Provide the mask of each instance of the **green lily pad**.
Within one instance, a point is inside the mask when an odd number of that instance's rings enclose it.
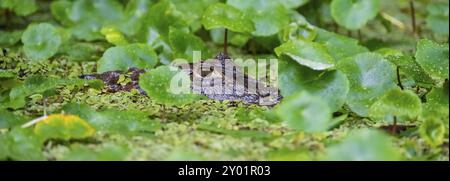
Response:
[[[443,1],[445,2],[433,2],[429,4],[428,3],[427,9],[428,13],[429,13],[426,19],[426,26],[439,35],[448,36],[449,34],[449,6],[448,1]]]
[[[324,101],[319,97],[314,96],[306,92],[300,92],[284,99],[281,104],[276,110],[278,115],[289,127],[298,131],[307,132],[317,132],[326,131],[332,124],[331,120],[332,113],[330,109]]]
[[[43,141],[33,134],[33,132],[28,129],[16,128],[5,134],[0,135],[0,161],[8,158],[13,160],[22,161],[42,161],[46,159],[42,152],[42,147]]]
[[[22,124],[26,122],[27,118],[23,116],[13,114],[13,113],[6,110],[4,110],[0,109],[0,129],[11,128]]]
[[[378,100],[382,96],[389,91],[397,87],[396,82],[395,84],[396,79],[395,66],[386,60],[380,55],[372,53],[362,53],[352,57],[346,58],[338,62],[338,69],[348,76],[347,77],[350,83],[350,90],[347,99],[347,103],[351,110],[361,116],[367,116],[370,106]]]
[[[449,78],[449,48],[448,44],[438,44],[429,40],[423,39],[418,42],[417,45],[416,60],[429,75],[433,78],[441,80]]]
[[[202,17],[202,23],[206,29],[211,30],[209,29],[226,28],[234,32],[249,33],[254,31],[255,29],[251,20],[246,17],[244,13],[238,9],[232,6],[221,3],[217,3],[208,7]]]
[[[414,80],[418,85],[428,87],[433,85],[434,83],[433,79],[427,74],[424,70],[411,56],[405,55],[401,52],[399,50],[387,48],[383,48],[376,51],[376,52],[382,55],[388,60],[396,65],[400,70],[400,72],[404,73],[405,75],[414,79]]]
[[[109,109],[101,111],[97,111],[89,106],[82,104],[78,104],[72,103],[63,107],[63,110],[67,113],[71,114],[76,115],[85,120],[97,130],[97,132],[112,133],[117,133],[127,135],[131,135],[143,133],[148,132],[153,132],[160,129],[161,125],[157,121],[151,120],[148,117],[144,112],[134,110],[120,111],[113,109]]]
[[[422,110],[420,98],[413,92],[408,90],[394,89],[388,92],[373,104],[370,108],[369,112],[369,116],[375,118],[390,119],[394,116],[402,117],[403,116],[407,117],[411,119],[415,118],[420,115]]]
[[[191,81],[188,75],[180,70],[174,67],[165,66],[161,66],[140,76],[139,84],[143,90],[145,90],[149,96],[159,103],[163,104],[172,105],[177,105],[181,106],[198,100],[201,96],[194,94],[190,89]]]
[[[34,130],[36,135],[44,139],[60,139],[64,140],[77,139],[83,139],[91,137],[95,134],[95,129],[88,123],[82,119],[77,116],[71,115],[58,114],[49,115],[49,116],[35,125]]]
[[[326,160],[341,161],[394,161],[400,159],[400,154],[394,146],[390,137],[380,131],[367,129],[361,129],[353,132],[346,138],[340,143],[327,148],[327,153]]]
[[[256,30],[252,32],[252,35],[257,36],[269,36],[273,35],[277,33],[282,29],[289,24],[290,15],[288,10],[282,2],[278,1],[256,0],[247,0],[243,1],[239,0],[228,0],[227,4],[232,6],[242,11],[247,17],[253,21]]]
[[[23,32],[21,31],[10,31],[12,32],[6,31],[0,31],[0,46],[10,46],[14,45],[21,40],[21,37]]]
[[[444,124],[442,121],[433,118],[429,119],[428,119],[424,122],[422,124],[419,129],[420,136],[430,145],[435,147],[440,145],[444,142],[446,129]]]
[[[290,41],[281,45],[275,49],[275,53],[279,56],[284,55],[288,56],[297,62],[302,65],[310,68],[314,70],[324,70],[334,68],[335,63],[333,57],[330,56],[325,47],[318,43],[302,41],[303,40],[297,40],[295,41]]]
[[[202,59],[206,59],[210,56],[208,52],[208,50],[203,40],[196,36],[182,31],[175,28],[170,28],[169,33],[169,41],[171,46],[178,57],[176,58],[181,58],[185,59],[190,62],[194,61],[193,60],[193,55],[194,51],[200,51],[202,54]]]
[[[13,0],[4,0],[0,1],[0,7],[3,8],[7,8],[12,10],[16,14],[20,16],[26,16],[31,14],[37,11],[38,10],[38,6],[37,5],[36,0],[19,0],[21,1]]]
[[[331,3],[331,13],[333,18],[338,24],[347,28],[347,29],[354,30],[359,29],[366,25],[369,21],[375,18],[380,10],[380,4],[379,0],[333,0]]]
[[[315,42],[321,43],[322,45],[326,47],[326,48],[330,54],[336,61],[361,53],[367,52],[369,51],[366,47],[359,45],[358,41],[354,39],[341,35],[318,28],[317,29],[317,36],[315,40]]]
[[[46,23],[41,23],[36,25],[31,25],[26,29],[21,38],[24,45],[24,51],[27,57],[33,60],[44,60],[49,58],[56,54],[61,43],[61,38],[59,34],[55,28],[50,24]]]
[[[98,63],[98,72],[101,73],[109,71],[126,71],[130,68],[134,67],[143,69],[146,68],[152,68],[158,63],[158,58],[152,47],[148,45],[144,44],[129,44],[131,45],[119,46],[107,49]]]

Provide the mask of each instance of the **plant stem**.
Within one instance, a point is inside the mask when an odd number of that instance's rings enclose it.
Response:
[[[358,38],[361,43],[362,40],[362,34],[360,28],[357,32],[358,34]]]
[[[225,29],[224,34],[224,54],[227,55],[228,55],[228,50],[227,52],[228,44],[228,29]]]
[[[414,0],[410,0],[409,3],[410,7],[411,19],[412,26],[412,30],[415,35],[416,31],[416,20],[415,11]]]
[[[397,71],[396,69],[397,73],[397,77],[398,85],[401,89],[402,90],[404,90],[404,86],[402,84],[400,74],[400,67],[397,67]]]
[[[394,118],[393,123],[392,131],[394,135],[395,134],[397,133],[397,117],[396,116],[392,117]]]

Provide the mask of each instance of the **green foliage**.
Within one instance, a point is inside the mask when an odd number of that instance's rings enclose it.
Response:
[[[441,80],[449,78],[449,46],[448,44],[441,45],[436,43],[429,40],[423,39],[425,40],[420,40],[417,44],[416,60],[431,77],[437,79]]]
[[[346,161],[394,161],[400,159],[400,155],[393,145],[391,138],[384,134],[379,131],[367,129],[361,129],[363,130],[358,130],[351,133],[341,143],[334,145],[327,149],[327,160]]]
[[[209,56],[207,47],[206,46],[204,42],[198,37],[194,35],[187,33],[184,32],[174,28],[170,28],[169,33],[169,42],[175,53],[177,58],[183,58],[187,60],[188,61],[193,61],[193,51],[199,51],[202,53],[202,57],[205,59]]]
[[[289,127],[298,131],[307,132],[319,132],[328,130],[331,125],[331,110],[323,100],[319,97],[314,96],[306,92],[300,92],[284,99],[280,106],[276,111],[278,115]],[[320,114],[316,113],[320,112]]]
[[[394,65],[386,60],[380,55],[372,53],[362,53],[339,61],[337,68],[347,75],[350,83],[350,88],[347,100],[348,106],[356,113],[361,116],[367,116],[370,106],[377,101],[378,98],[396,87],[395,81],[396,77]]]
[[[83,0],[69,1],[64,0],[60,1],[53,1],[52,3],[51,10],[54,17],[62,24],[66,26],[71,29],[75,37],[82,40],[92,41],[93,40],[98,40],[103,38],[100,32],[101,28],[106,25],[112,24],[120,20],[124,15],[123,11],[123,7],[115,0],[96,0],[92,1],[88,0]]]
[[[288,56],[297,62],[302,65],[310,68],[314,70],[324,70],[334,68],[335,61],[328,53],[324,46],[318,43],[302,41],[301,39],[296,41],[290,41],[281,45],[274,50],[276,54],[280,57],[282,55],[286,55]]]
[[[428,1],[330,0],[128,0],[0,0],[0,160],[424,160],[448,160],[449,111],[448,68],[448,2],[443,0]],[[186,72],[168,66],[177,58],[192,60],[194,50],[201,50],[202,60],[209,60],[223,50],[226,41],[228,56],[235,59],[278,59],[278,83],[271,74],[267,77],[279,90],[282,97],[278,105],[268,107],[236,101],[216,101],[190,92],[191,81]],[[131,66],[145,70],[136,86],[136,74],[119,76],[119,83],[123,89],[116,91],[117,85],[96,80],[81,80],[76,77],[91,78],[91,74],[113,71],[126,72]],[[47,113],[51,115],[31,128],[18,128],[26,122]],[[263,66],[242,68],[252,77],[254,70],[262,70]],[[392,123],[395,118],[397,125],[396,134]],[[412,16],[417,20],[413,32]],[[381,131],[391,131],[391,137]],[[414,9],[410,9],[410,2],[414,3]],[[225,29],[228,36],[225,42]]]
[[[31,14],[35,12],[38,8],[37,4],[35,0],[19,0],[21,1],[13,0],[4,0],[0,1],[0,8],[8,9],[12,11],[16,14],[20,16],[26,16]]]
[[[398,116],[400,117],[405,116],[409,118],[409,119],[413,119],[420,115],[422,110],[421,105],[421,101],[417,95],[414,92],[406,90],[407,91],[403,91],[399,89],[393,89],[384,95],[371,106],[368,115],[371,117],[385,119],[390,120],[394,116]]]
[[[201,20],[202,16],[207,8],[211,5],[216,3],[220,1],[218,0],[172,0],[172,3],[175,5],[178,10],[184,13],[184,19],[186,20],[187,24],[189,24],[192,31],[194,32],[200,29],[202,25]]]
[[[42,148],[42,140],[41,140],[33,134],[33,133],[30,129],[15,128],[6,134],[0,135],[0,160],[9,159],[21,161],[39,161],[46,160],[41,150]]]
[[[252,21],[245,16],[243,12],[236,8],[232,6],[221,3],[217,3],[208,7],[203,15],[202,19],[202,23],[205,28],[209,30],[213,29],[222,28],[226,28],[230,30],[235,32],[250,33],[254,31],[255,29]]]
[[[23,116],[19,116],[12,113],[6,110],[4,110],[0,109],[0,129],[9,128],[11,128],[22,124],[26,121],[26,117]]]
[[[148,132],[153,132],[160,129],[161,125],[157,122],[153,120],[148,119],[145,113],[134,110],[123,111],[119,111],[112,109],[104,110],[99,112],[93,109],[88,106],[83,104],[78,104],[72,103],[64,106],[63,110],[67,113],[71,114],[76,115],[85,120],[97,130],[101,133],[118,133],[128,135],[143,133]]]
[[[332,111],[338,111],[345,102],[349,91],[349,82],[345,74],[340,71],[332,71],[323,73],[318,71],[315,71],[303,66],[297,64],[297,63],[290,60],[281,60],[279,70],[279,85],[281,93],[285,98],[303,90],[306,90],[312,94],[322,98],[328,104]]]
[[[159,103],[169,105],[184,105],[190,103],[199,99],[200,97],[191,92],[190,88],[191,84],[191,81],[188,75],[174,67],[166,66],[161,66],[140,76],[139,84],[141,88],[145,90],[149,96]]]
[[[77,139],[84,139],[92,136],[95,132],[94,128],[93,128],[84,120],[76,116],[72,115],[54,114],[55,115],[50,115],[40,122],[35,125],[34,129],[34,133],[38,136],[45,140],[48,139],[60,139],[64,140]]]
[[[47,59],[53,56],[57,51],[62,42],[61,38],[55,27],[54,28],[51,24],[45,23],[35,25],[31,25],[26,29],[21,38],[24,45],[24,52],[30,59],[35,60],[42,60]]]
[[[322,29],[317,29],[317,36],[315,40],[316,42],[320,43],[324,46],[325,46],[329,53],[336,61],[361,53],[368,52],[368,49],[358,44],[358,41],[354,39],[341,35],[326,31]]]
[[[436,119],[429,119],[423,123],[422,124],[419,129],[420,136],[429,144],[433,146],[437,146],[441,145],[444,141],[445,135],[445,126],[443,122]]]
[[[440,2],[432,3],[428,4],[427,9],[428,13],[429,13],[427,18],[426,19],[427,27],[429,28],[439,35],[449,36],[449,6],[448,1],[443,1],[445,2]]]
[[[0,46],[10,46],[14,45],[18,42],[20,41],[21,37],[23,32],[21,31],[10,31],[12,32],[6,31],[0,31]]]
[[[337,23],[349,29],[354,30],[362,28],[369,21],[376,17],[380,9],[380,4],[379,0],[333,0],[331,4],[331,12],[332,16]]]
[[[435,83],[432,79],[424,70],[414,59],[412,56],[406,55],[399,51],[399,50],[387,48],[384,48],[377,50],[377,54],[378,53],[382,55],[388,60],[396,65],[403,74],[410,78],[414,79],[415,82],[419,85],[427,87]]]
[[[125,71],[132,67],[141,68],[152,68],[158,63],[158,59],[157,55],[153,50],[151,46],[143,44],[129,44],[131,45],[118,46],[107,49],[98,63],[98,72],[103,73],[103,72],[120,70],[121,71]]]
[[[254,0],[248,0],[244,1],[236,0],[228,0],[227,4],[239,9],[254,23],[255,29],[252,33],[252,35],[257,36],[270,36],[275,34],[279,32],[283,28],[289,24],[290,15],[285,3],[288,3],[285,1],[284,3],[280,1]]]

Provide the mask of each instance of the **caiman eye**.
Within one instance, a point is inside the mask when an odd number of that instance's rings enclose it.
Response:
[[[201,77],[205,77],[209,75],[214,71],[214,67],[210,67],[209,70],[202,70],[201,73]]]

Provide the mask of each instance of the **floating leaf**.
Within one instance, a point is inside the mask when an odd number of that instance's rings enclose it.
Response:
[[[327,153],[326,160],[341,161],[394,161],[400,159],[400,154],[393,145],[391,138],[383,133],[379,131],[367,129],[361,129],[363,130],[354,131],[346,138],[340,143],[327,148]]]
[[[333,58],[337,61],[360,53],[368,52],[369,50],[365,47],[359,45],[357,40],[344,36],[334,33],[318,28],[317,29],[317,36],[315,40],[316,42],[320,43],[324,46],[325,46],[328,51]]]
[[[109,71],[126,71],[130,68],[134,67],[143,69],[144,68],[152,68],[158,63],[158,58],[152,47],[148,45],[142,44],[129,44],[131,45],[119,46],[107,49],[98,63],[98,72],[103,73]]]
[[[283,28],[289,24],[290,15],[284,4],[279,1],[255,0],[247,0],[243,1],[239,0],[228,0],[227,4],[232,6],[242,11],[247,17],[253,21],[256,30],[251,33],[255,36],[270,36],[275,34],[279,32]]]
[[[286,8],[295,9],[308,3],[309,2],[311,1],[308,0],[279,0]]]
[[[124,17],[123,8],[121,4],[115,0],[77,0],[72,2],[68,1],[56,2],[52,3],[51,8],[53,14],[59,22],[60,21],[63,25],[70,27],[75,37],[79,39],[90,41],[96,40],[103,39],[103,37],[100,33],[101,27],[112,24],[119,21]]]
[[[8,111],[0,109],[0,129],[11,128],[22,124],[28,119],[22,116],[16,115]]]
[[[421,103],[420,99],[415,93],[408,90],[403,91],[397,88],[392,90],[388,92],[374,103],[370,108],[369,113],[370,118],[371,117],[391,120],[393,116],[398,116],[400,117],[405,116],[411,119],[415,118],[420,115],[422,110]]]
[[[161,125],[157,122],[149,119],[147,115],[144,113],[136,110],[120,111],[112,109],[98,112],[86,105],[82,104],[75,104],[71,103],[63,107],[64,112],[77,115],[88,122],[90,124],[97,130],[100,132],[112,133],[129,134],[134,134],[146,132],[153,132],[161,128]]]
[[[429,75],[434,78],[441,80],[449,78],[449,48],[448,44],[441,45],[436,43],[429,40],[423,39],[418,42],[417,45],[416,60]]]
[[[11,9],[16,14],[20,16],[26,16],[31,14],[35,12],[38,8],[37,4],[35,0],[18,0],[20,1],[14,0],[4,0],[0,1],[0,7],[3,8]]]
[[[449,92],[448,81],[442,88],[436,87],[431,90],[427,95],[426,93],[426,103],[424,103],[423,108],[422,120],[435,119],[440,120],[446,122],[448,126],[449,116]]]
[[[427,120],[420,126],[419,131],[420,135],[429,145],[433,146],[437,146],[441,145],[444,141],[445,135],[445,126],[442,121],[437,120],[432,118]]]
[[[447,36],[449,35],[449,6],[448,1],[443,1],[445,2],[432,2],[427,6],[427,10],[429,14],[427,18],[426,19],[426,26],[432,30],[437,34]]]
[[[133,1],[128,1],[124,11],[124,15],[123,19],[119,22],[113,23],[114,24],[109,26],[112,26],[117,27],[120,31],[121,32],[128,36],[132,36],[136,35],[141,31],[143,26],[145,26],[145,22],[146,18],[149,18],[148,13],[155,2],[154,1],[142,0],[131,0]],[[153,14],[153,16],[157,15],[158,14]]]
[[[81,42],[79,43],[73,43],[65,45],[61,47],[61,51],[68,55],[69,60],[73,61],[82,62],[94,60],[97,56],[99,52],[98,47],[97,48],[94,44]]]
[[[280,106],[278,107],[276,111],[278,115],[289,127],[298,131],[309,132],[319,132],[328,130],[331,125],[331,110],[324,101],[320,98],[312,95],[306,92],[300,92],[284,99]]]
[[[201,97],[192,93],[190,89],[191,83],[189,76],[180,70],[173,67],[165,66],[161,66],[140,76],[139,84],[143,90],[145,90],[150,97],[159,103],[163,104],[172,105],[182,105],[190,103],[197,100]]]
[[[208,50],[204,42],[198,37],[194,35],[187,33],[184,32],[174,28],[170,28],[169,35],[169,41],[171,46],[178,57],[176,58],[183,58],[190,62],[193,61],[193,55],[194,51],[201,51],[203,59],[208,59],[206,58],[210,56],[207,52]]]
[[[278,56],[284,55],[283,54],[288,56],[300,64],[310,68],[314,70],[324,70],[333,68],[335,63],[333,57],[330,56],[325,48],[320,44],[312,42],[308,42],[300,40],[290,41],[281,45],[274,50]]]
[[[405,55],[401,52],[397,50],[388,48],[383,48],[376,51],[376,52],[381,54],[382,55],[388,60],[396,65],[400,70],[400,72],[403,72],[407,76],[413,78],[416,83],[422,86],[426,86],[427,87],[434,84],[434,82],[432,79],[424,70],[413,58],[413,57]]]
[[[311,25],[307,23],[291,23],[282,30],[279,34],[281,41],[286,42],[290,41],[291,40],[297,40],[312,41],[316,38],[317,34],[317,32],[316,28]]]
[[[8,158],[13,160],[22,161],[39,161],[46,160],[42,152],[42,142],[30,129],[15,128],[9,132],[0,136],[0,160]]]
[[[74,24],[70,18],[72,18],[68,16],[70,16],[72,5],[72,1],[66,0],[59,0],[55,1],[52,1],[50,5],[50,9],[52,14],[54,18],[60,22],[62,24],[66,26],[71,26]]]
[[[65,140],[76,139],[83,139],[88,138],[94,135],[95,130],[92,126],[82,119],[77,116],[71,115],[57,114],[53,114],[55,115],[50,115],[39,123],[38,122],[34,128],[34,133],[44,139],[61,139]]]
[[[349,91],[349,82],[346,76],[342,72],[338,71],[332,71],[323,73],[319,71],[315,71],[303,66],[299,65],[294,62],[281,59],[279,62],[279,88],[283,97],[287,97],[299,92],[305,90],[316,96],[321,97],[329,106],[332,111],[336,111],[340,109],[343,104],[345,103],[347,95]]]
[[[128,44],[128,42],[124,35],[118,30],[116,28],[108,27],[103,27],[100,32],[101,32],[101,34],[105,36],[106,40],[110,43],[116,45],[124,45]]]
[[[190,26],[192,30],[192,32],[195,32],[201,28],[201,19],[204,12],[209,6],[218,2],[220,1],[218,0],[171,0],[171,1],[176,7],[179,11],[183,12],[184,15],[187,22]]]
[[[53,56],[57,52],[59,47],[61,44],[61,38],[59,34],[55,28],[50,24],[46,23],[41,23],[36,25],[31,25],[26,29],[21,38],[24,45],[24,51],[27,57],[33,60],[44,60],[49,58]]]
[[[202,17],[202,23],[206,29],[226,28],[232,31],[246,33],[250,33],[254,31],[253,22],[246,17],[243,12],[236,8],[232,6],[221,3],[216,3],[216,4],[209,6],[206,10]]]
[[[140,42],[145,43],[152,46],[159,54],[160,62],[163,64],[170,64],[171,61],[175,59],[174,55],[169,43],[169,31],[170,27],[176,28],[183,31],[189,31],[188,25],[186,21],[183,13],[177,10],[174,4],[167,0],[163,0],[151,6],[146,15],[145,14],[144,25],[141,31],[139,31],[138,36]]]
[[[338,69],[348,76],[347,77],[350,83],[350,89],[347,100],[348,106],[356,113],[361,116],[367,116],[370,106],[388,91],[397,87],[395,83],[396,77],[394,65],[386,60],[380,55],[372,53],[362,53],[352,57],[346,58],[338,62]]]
[[[6,31],[1,31],[0,29],[0,46],[10,46],[14,45],[21,40],[21,37],[23,32],[21,31],[10,31],[12,32]]]
[[[331,13],[333,18],[338,24],[347,28],[347,29],[354,30],[359,29],[366,25],[368,21],[374,19],[377,15],[380,9],[380,4],[379,0],[333,0],[331,3]]]
[[[317,79],[313,81],[305,83],[305,89],[309,92],[316,96],[321,97],[328,105],[332,111],[336,111],[340,109],[344,104],[348,94],[349,90],[349,81],[346,76],[340,71],[330,71],[332,72],[327,72],[323,74]]]

